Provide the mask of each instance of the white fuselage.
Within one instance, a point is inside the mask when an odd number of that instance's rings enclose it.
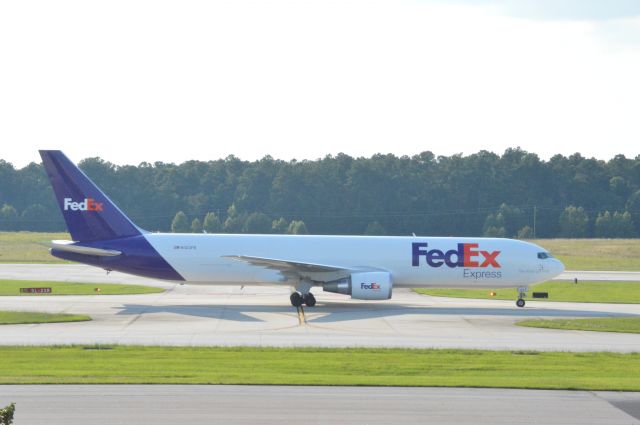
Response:
[[[390,272],[395,287],[457,287],[464,288],[483,287],[487,288],[525,286],[551,279],[565,270],[563,264],[554,258],[539,258],[537,254],[547,252],[537,245],[517,240],[492,238],[339,236],[195,234],[150,234],[144,236],[158,252],[188,283],[203,284],[238,284],[245,285],[276,284],[294,284],[291,280],[280,271],[241,262],[224,256],[249,256],[296,262],[327,265],[352,270],[376,270]],[[451,250],[459,250],[460,244],[469,244],[467,257],[463,261]],[[331,279],[330,275],[324,274],[317,281],[327,281]],[[443,258],[449,252],[449,266]]]

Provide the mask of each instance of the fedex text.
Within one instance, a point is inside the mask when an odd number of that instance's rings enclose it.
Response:
[[[416,267],[420,266],[420,257],[424,257],[428,266],[436,268],[444,265],[450,268],[456,268],[460,267],[469,268],[485,268],[489,267],[496,268],[501,268],[500,264],[497,259],[501,251],[487,251],[478,249],[479,243],[458,243],[457,248],[446,251],[435,249],[428,249],[428,243],[422,242],[414,242],[412,245],[412,266]]]
[[[103,203],[97,202],[91,198],[85,198],[83,201],[79,202],[74,201],[70,198],[64,198],[63,211],[89,211],[98,212],[103,211]]]

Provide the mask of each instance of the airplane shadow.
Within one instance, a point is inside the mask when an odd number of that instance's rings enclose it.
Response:
[[[532,317],[564,318],[571,317],[587,318],[598,317],[634,317],[639,315],[614,312],[602,312],[582,310],[553,309],[529,307],[523,308],[467,307],[439,307],[386,304],[362,303],[354,304],[326,302],[317,304],[314,308],[305,308],[307,323],[326,323],[350,321],[408,315],[425,315],[496,316],[521,318]],[[252,315],[265,313],[290,315],[297,318],[296,308],[288,305],[266,306],[255,305],[235,304],[172,305],[156,306],[133,304],[126,304],[117,311],[117,315],[140,315],[156,313],[167,313],[241,322],[264,322],[268,321]]]

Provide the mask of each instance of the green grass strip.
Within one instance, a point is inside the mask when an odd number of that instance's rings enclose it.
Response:
[[[138,285],[110,284],[100,283],[53,282],[41,281],[10,280],[0,280],[0,296],[36,296],[59,295],[117,295],[158,293],[165,291],[161,288]],[[20,288],[41,288],[43,287],[53,288],[51,294],[20,293]],[[100,291],[95,291],[98,287]]]
[[[325,385],[422,386],[445,386],[639,391],[640,387],[640,354],[502,351],[410,349],[375,349],[261,348],[101,346],[21,347],[0,347],[0,384],[260,384]]]
[[[547,301],[609,303],[618,303],[635,304],[640,303],[640,282],[591,281],[580,281],[577,285],[572,282],[550,281],[529,287],[528,300]],[[414,291],[424,295],[459,298],[517,300],[517,289],[513,288],[483,289],[455,289],[433,288],[421,288]],[[549,299],[532,299],[531,292],[549,292]],[[490,292],[495,292],[497,296],[490,296]]]
[[[565,264],[566,270],[606,270],[629,271],[640,271],[640,239],[541,239],[531,241],[550,251]]]
[[[84,315],[60,314],[56,314],[32,312],[24,312],[0,311],[0,325],[15,324],[26,324],[49,323],[65,322],[88,321],[92,319],[88,316]]]
[[[516,323],[520,326],[556,329],[609,332],[632,333],[640,333],[640,317],[626,317],[624,318],[599,318],[577,319],[562,319],[540,320],[525,320]]]
[[[65,261],[52,256],[49,252],[49,248],[48,244],[53,240],[71,240],[68,233],[25,232],[0,232],[0,263],[66,263]]]

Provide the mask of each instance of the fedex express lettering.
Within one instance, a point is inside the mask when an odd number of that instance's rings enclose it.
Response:
[[[414,242],[412,245],[412,266],[416,267],[420,265],[420,257],[424,256],[428,265],[436,268],[445,265],[450,268],[464,267],[467,268],[485,268],[490,266],[494,268],[500,268],[497,258],[501,251],[490,251],[477,250],[479,244],[475,243],[461,243],[457,244],[457,250],[453,249],[445,252],[437,249],[427,250],[428,244],[420,242]]]
[[[103,203],[96,202],[93,198],[86,198],[81,202],[75,202],[70,198],[64,198],[64,202],[63,209],[66,211],[70,210],[73,211],[92,211],[96,212],[103,211]]]

